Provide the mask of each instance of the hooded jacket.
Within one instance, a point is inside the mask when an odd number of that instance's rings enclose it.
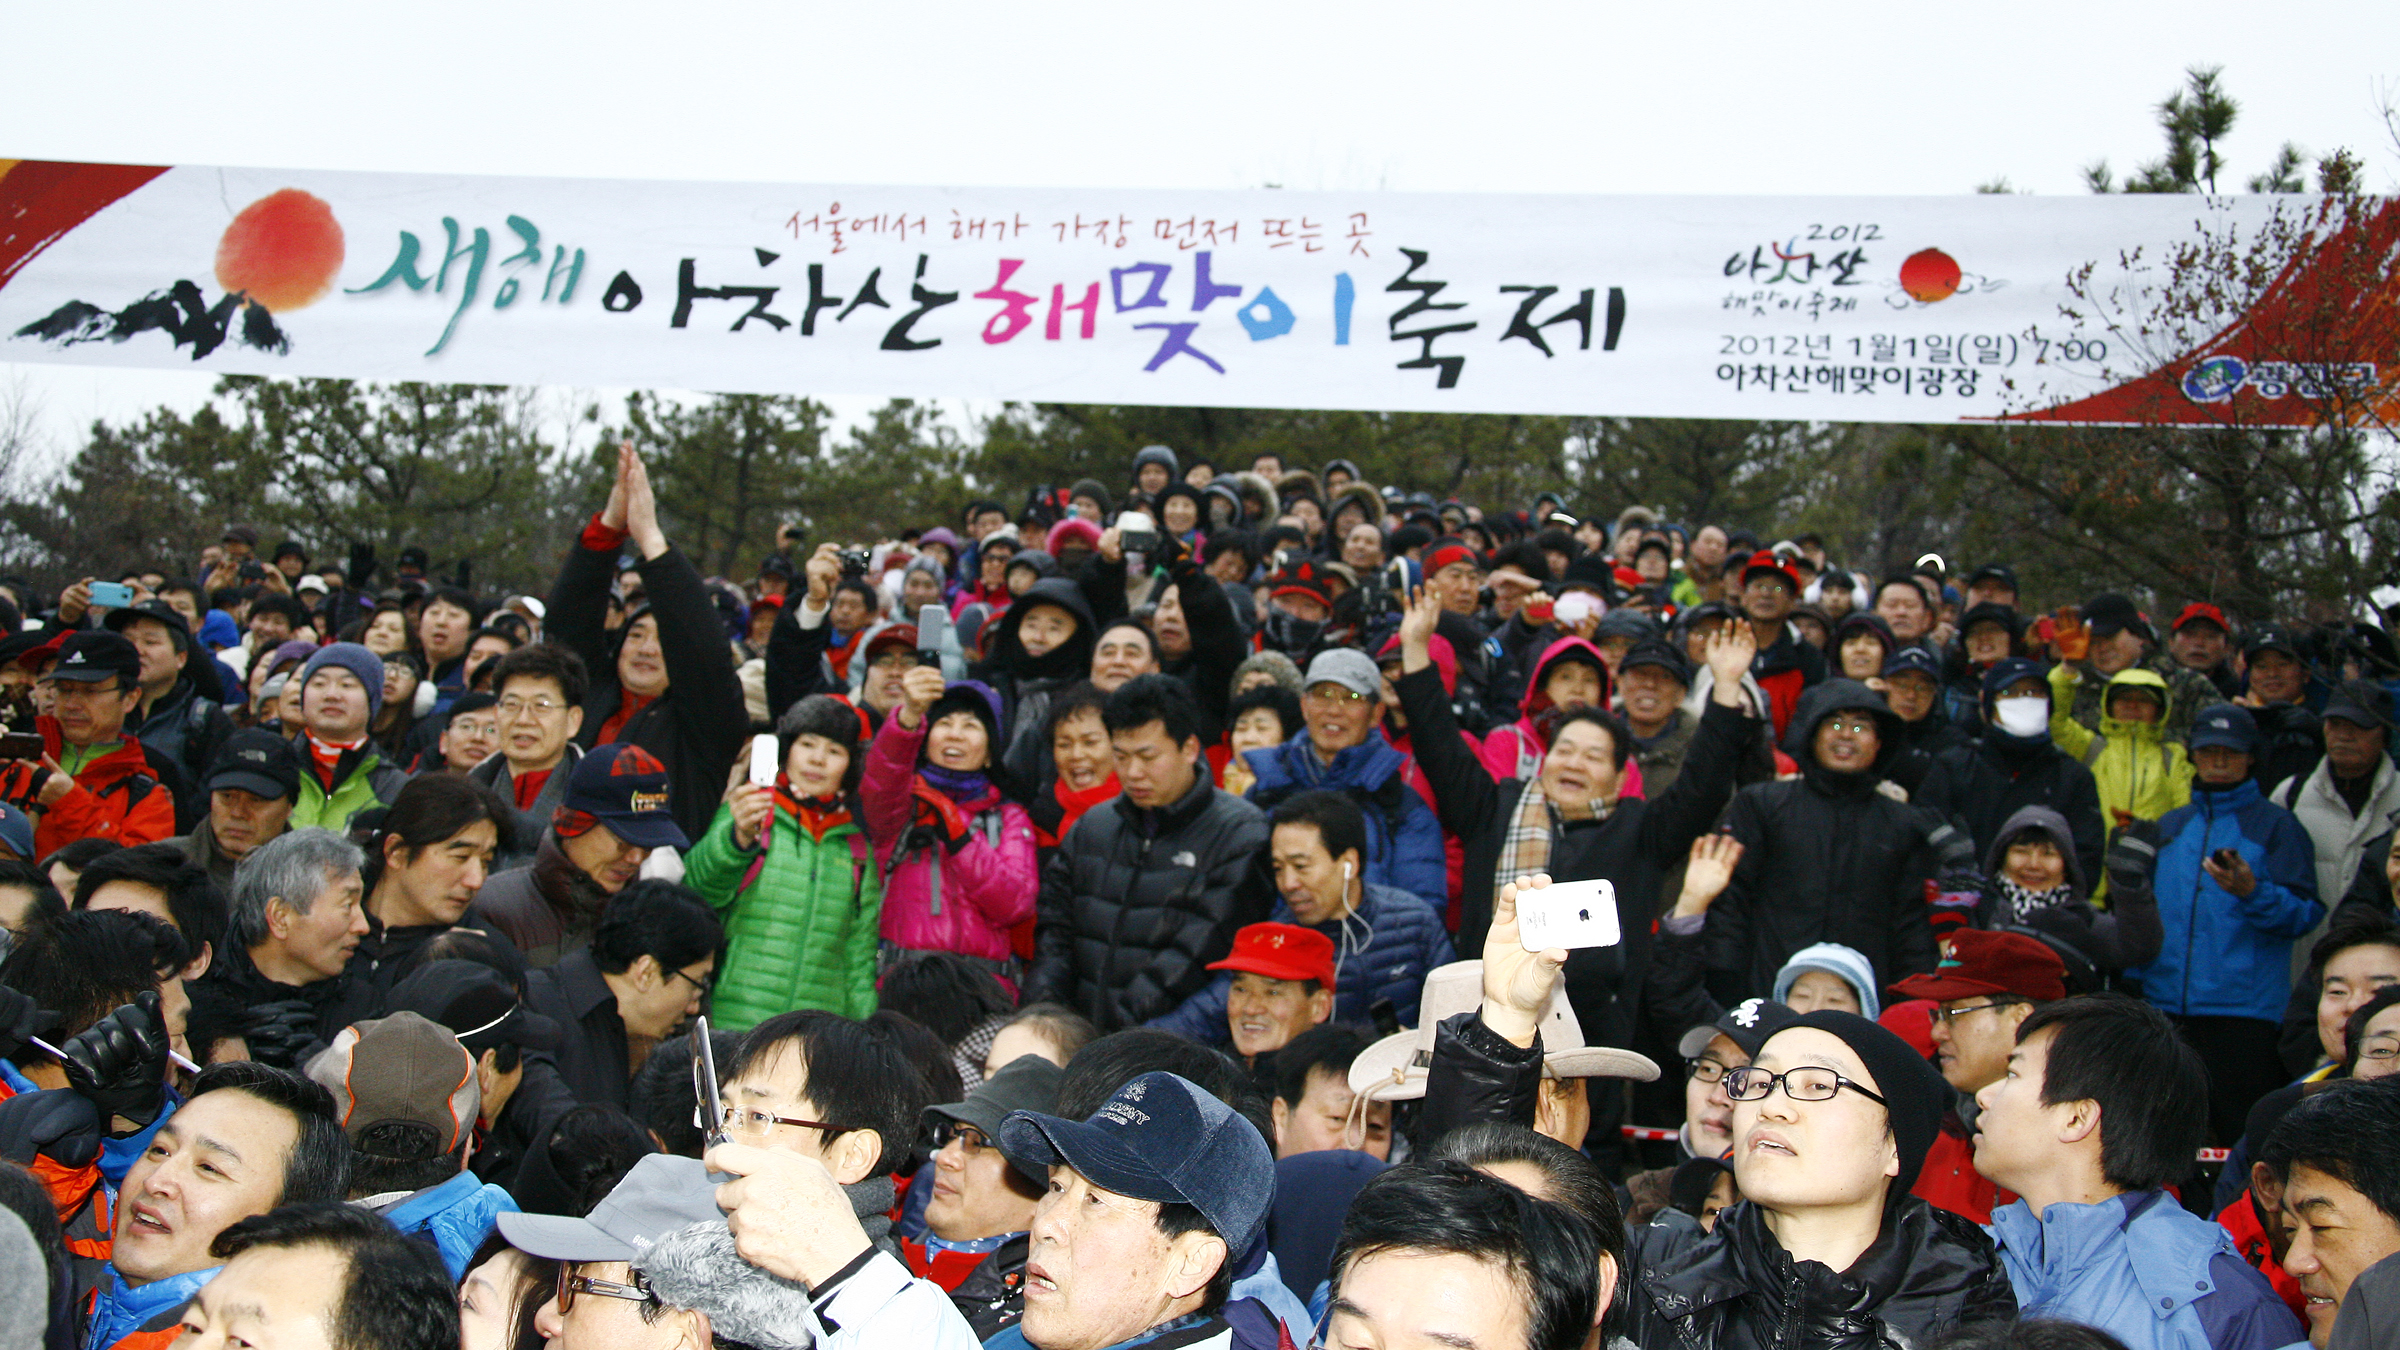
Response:
[[[1434,813],[1404,779],[1407,757],[1371,727],[1365,741],[1337,752],[1330,765],[1320,759],[1306,726],[1281,746],[1246,751],[1243,756],[1256,780],[1245,796],[1253,805],[1266,812],[1298,793],[1315,790],[1339,790],[1358,804],[1364,817],[1368,841],[1363,870],[1367,883],[1413,893],[1437,914],[1446,909],[1448,893],[1442,828]]]
[[[1777,972],[1795,952],[1813,943],[1833,941],[1864,953],[1886,987],[1906,975],[1933,970],[1936,956],[1922,885],[1948,861],[1971,863],[1973,842],[1939,816],[1879,791],[1880,769],[1891,755],[1899,721],[1880,695],[1855,680],[1833,679],[1810,691],[1796,711],[1782,748],[1802,767],[1799,779],[1753,785],[1735,793],[1724,827],[1746,846],[1731,883],[1703,919],[1703,956],[1712,995],[1724,1006],[1771,991]],[[1866,772],[1835,772],[1820,765],[1812,748],[1817,728],[1828,717],[1851,710],[1872,713],[1883,733],[1883,756]]]
[[[2052,692],[2051,736],[2058,747],[2084,764],[2093,775],[2105,820],[2121,810],[2140,820],[2156,820],[2189,801],[2193,769],[2185,746],[2166,737],[2161,722],[2117,719],[2106,712],[2119,691],[2138,688],[2151,690],[2163,715],[2171,697],[2166,681],[2155,672],[2138,666],[2121,671],[2107,682],[2096,732],[2071,716],[2079,680],[2075,665],[2059,664],[2048,673]]]
[[[2147,885],[2117,887],[2110,910],[2102,913],[2089,901],[2091,878],[2081,870],[2065,820],[2046,807],[2028,806],[2010,815],[1985,853],[1982,870],[1989,881],[1975,915],[1975,926],[1988,929],[2026,928],[2074,948],[2102,971],[2115,971],[2150,961],[2157,955],[2162,935],[2155,892]],[[2013,914],[1999,885],[2008,843],[2030,829],[2045,834],[2064,859],[2071,898],[2031,913]]]
[[[1005,749],[994,758],[1018,784],[1048,781],[1050,700],[1060,690],[1087,677],[1098,633],[1092,610],[1078,582],[1064,577],[1047,577],[1034,583],[992,626],[984,641],[985,659],[972,667],[971,677],[992,687],[1002,698],[1000,724],[1008,729]],[[1076,629],[1065,641],[1039,656],[1028,655],[1018,636],[1027,614],[1045,604],[1065,611],[1076,619]]]
[[[1535,723],[1537,716],[1553,707],[1543,687],[1555,667],[1574,655],[1599,668],[1601,689],[1598,706],[1609,707],[1612,682],[1608,666],[1597,647],[1582,638],[1569,635],[1550,643],[1534,663],[1519,701],[1520,716],[1517,721],[1495,729],[1481,742],[1481,758],[1494,779],[1529,778],[1537,773],[1546,748]]]
[[[1552,835],[1549,874],[1561,881],[1607,878],[1614,884],[1624,940],[1614,946],[1574,950],[1563,970],[1563,983],[1589,1044],[1631,1046],[1665,874],[1684,860],[1694,838],[1709,828],[1727,800],[1746,727],[1741,712],[1712,704],[1703,717],[1684,770],[1671,788],[1648,799],[1620,797],[1614,808],[1597,819],[1562,822]],[[1493,880],[1523,793],[1542,791],[1537,779],[1493,783],[1452,714],[1434,667],[1403,674],[1396,687],[1445,828],[1460,837],[1463,847],[1461,915],[1455,942],[1456,950],[1480,954],[1492,916]]]
[[[2027,678],[2039,679],[2040,666],[2020,657],[1998,661],[1983,676],[1984,727],[1974,747],[1955,749],[1941,754],[1911,800],[1952,820],[1974,840],[1978,852],[1989,851],[2006,819],[2027,805],[2046,805],[2064,818],[2073,832],[2076,854],[2083,876],[2098,875],[2106,834],[2093,774],[2051,742],[2047,722],[2032,736],[2013,735],[2000,726],[1993,711],[1999,695],[2011,685]]]
[[[1778,736],[1787,734],[1803,694],[1828,679],[1828,668],[1824,656],[1813,645],[1800,639],[1796,627],[1786,620],[1774,642],[1758,652],[1752,661],[1751,676],[1768,696],[1772,718]]]
[[[905,949],[950,951],[990,961],[1006,961],[1012,954],[1008,929],[1033,915],[1039,879],[1033,824],[1022,807],[991,789],[978,802],[957,804],[967,817],[960,835],[906,850],[919,798],[915,789],[919,754],[929,728],[909,729],[895,716],[886,719],[868,751],[861,787],[864,821],[886,881],[879,923],[881,937]]]
[[[1910,1197],[1888,1212],[1882,1234],[1847,1270],[1838,1272],[1814,1261],[1795,1261],[1770,1232],[1756,1203],[1741,1202],[1721,1212],[1713,1232],[1703,1232],[1691,1217],[1669,1210],[1632,1234],[1624,1334],[1640,1350],[1898,1350],[1934,1345],[1965,1326],[2012,1319],[2018,1306],[1990,1237],[1964,1219]]]
[[[1103,1032],[1141,1024],[1178,1006],[1209,981],[1206,963],[1224,956],[1238,927],[1266,918],[1272,892],[1259,870],[1270,839],[1266,818],[1257,807],[1212,785],[1203,767],[1182,799],[1159,810],[1143,810],[1122,797],[1084,813],[1043,871],[1039,894],[1036,955],[1023,983],[1020,1003],[1061,1002],[1087,1015]]]
[[[2231,1015],[2280,1023],[2291,989],[2291,954],[2294,941],[2314,928],[2326,912],[2317,899],[2313,844],[2293,813],[2265,800],[2254,781],[2219,790],[2196,783],[2192,802],[2162,819],[2153,883],[2164,931],[2158,959],[2126,972],[2140,982],[2145,997],[2163,1012],[2179,1016]],[[2219,885],[2201,866],[2202,858],[2224,847],[2236,851],[2257,879],[2250,897],[2237,897]]]
[[[672,546],[658,558],[637,560],[670,683],[665,691],[625,719],[614,739],[639,745],[662,762],[670,781],[670,809],[687,840],[702,835],[724,793],[729,772],[750,731],[747,705],[718,612],[691,560]],[[617,656],[622,634],[607,634],[603,624],[621,540],[611,541],[595,518],[563,563],[547,602],[546,636],[578,653],[590,675],[582,728],[574,740],[585,751],[597,747],[602,731],[627,703],[618,675]]]
[[[2132,1350],[2178,1350],[2205,1345],[2213,1350],[2273,1350],[2305,1339],[2306,1333],[2265,1278],[2243,1260],[2225,1228],[2187,1212],[2164,1191],[2127,1192],[2092,1204],[2052,1203],[2037,1218],[2022,1199],[1994,1211],[1990,1228],[2023,1316],[2062,1319],[2107,1331]]]
[[[788,810],[776,809],[758,847],[743,851],[734,840],[731,806],[721,806],[711,827],[686,856],[684,883],[708,901],[725,922],[728,944],[712,1007],[719,1026],[740,1031],[785,1010],[821,1009],[860,1019],[875,1011],[879,921],[882,902],[881,872],[858,822],[842,821],[815,838]]]

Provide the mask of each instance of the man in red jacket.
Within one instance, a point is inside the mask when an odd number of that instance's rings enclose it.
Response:
[[[54,712],[36,720],[46,748],[40,761],[14,760],[0,776],[0,795],[22,804],[38,818],[34,847],[41,857],[78,838],[102,837],[133,845],[160,841],[175,833],[174,793],[163,788],[137,739],[123,732],[126,718],[141,696],[139,651],[122,634],[85,630],[66,637],[55,664],[42,680],[51,687]]]
[[[2065,997],[2065,968],[2061,957],[2045,943],[2025,934],[1964,929],[1945,940],[1945,954],[1935,972],[1912,976],[1891,987],[1891,994],[1903,999],[1929,999],[1939,1003],[1931,1024],[1937,1067],[1958,1096],[1933,1142],[1912,1194],[1981,1224],[1990,1223],[1992,1209],[2015,1199],[1974,1170],[1975,1094],[2005,1074],[2019,1024],[2043,1003]]]

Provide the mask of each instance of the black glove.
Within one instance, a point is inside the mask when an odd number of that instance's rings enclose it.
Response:
[[[295,999],[266,1003],[253,1008],[243,1022],[241,1032],[251,1059],[257,1062],[297,1070],[311,1048],[319,1042],[317,1012],[306,1001]]]
[[[371,590],[371,580],[376,564],[376,554],[372,545],[365,543],[351,543],[349,550],[346,586],[350,590],[363,593]]]
[[[2160,834],[2157,822],[2137,819],[2118,829],[2104,854],[2103,867],[2112,892],[2144,891],[2149,888],[2156,863]]]
[[[19,1094],[0,1104],[0,1154],[19,1165],[31,1167],[38,1156],[46,1156],[68,1168],[80,1168],[92,1165],[101,1150],[101,1118],[93,1103],[76,1091],[36,1091]]]
[[[449,584],[463,590],[472,590],[472,559],[462,558],[457,562],[454,574],[449,579]]]
[[[93,1103],[102,1122],[122,1117],[141,1127],[155,1120],[162,1110],[169,1041],[160,1010],[160,998],[155,990],[145,990],[130,1004],[119,1007],[60,1046],[71,1088]]]
[[[46,1035],[58,1020],[57,1015],[40,1009],[29,995],[10,987],[0,985],[0,1058],[11,1056],[31,1038]]]

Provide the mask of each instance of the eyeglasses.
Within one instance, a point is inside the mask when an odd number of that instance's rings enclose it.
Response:
[[[829,1142],[832,1137],[849,1132],[849,1128],[826,1122],[804,1118],[779,1116],[770,1112],[736,1107],[725,1107],[719,1125],[724,1134],[760,1137],[770,1134],[775,1127],[782,1126],[817,1129],[825,1133]]]
[[[501,699],[495,707],[504,719],[513,720],[530,711],[536,718],[545,720],[564,711],[567,704],[547,698],[525,699],[512,697]]]
[[[668,973],[670,977],[682,979],[690,984],[699,995],[707,996],[713,988],[713,976],[707,979],[697,978],[680,969],[670,969]]]
[[[1729,1071],[1723,1076],[1728,1096],[1734,1101],[1753,1101],[1765,1099],[1779,1083],[1788,1099],[1797,1102],[1816,1102],[1830,1100],[1843,1088],[1847,1088],[1879,1104],[1889,1106],[1885,1098],[1830,1069],[1806,1065],[1780,1074],[1752,1066]]]
[[[1839,717],[1831,717],[1821,724],[1824,729],[1846,734],[1857,735],[1873,734],[1878,732],[1878,726],[1872,718],[1862,717],[1851,718]]]
[[[936,1151],[945,1147],[954,1139],[960,1143],[962,1154],[971,1158],[986,1148],[993,1147],[992,1140],[980,1128],[961,1122],[945,1120],[933,1130],[932,1135]]]
[[[571,1308],[576,1297],[585,1294],[640,1303],[654,1303],[660,1301],[639,1272],[634,1272],[634,1283],[628,1284],[602,1280],[574,1273],[578,1269],[574,1264],[560,1266],[555,1292],[558,1309],[562,1316]]]
[[[1304,697],[1307,701],[1336,706],[1354,706],[1367,702],[1371,696],[1340,686],[1327,683],[1312,686],[1304,691]]]
[[[1705,1084],[1715,1084],[1723,1080],[1731,1070],[1723,1064],[1713,1059],[1701,1058],[1687,1061],[1687,1078]]]
[[[2400,1057],[2400,1041],[2386,1035],[2363,1043],[2359,1050],[2359,1060],[2364,1061],[2385,1061]]]
[[[1932,1017],[1948,1023],[1954,1023],[1958,1019],[1972,1013],[2012,1006],[2017,1000],[1995,1000],[1987,1003],[1952,1009],[1938,1008],[1932,1011]]]
[[[913,650],[902,649],[886,652],[877,656],[870,664],[871,668],[880,669],[913,669],[919,662]]]

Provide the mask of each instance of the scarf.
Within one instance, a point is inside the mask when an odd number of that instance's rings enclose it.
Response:
[[[891,1250],[890,1235],[893,1225],[890,1212],[897,1202],[897,1186],[889,1175],[879,1175],[842,1186],[871,1245]]]
[[[821,842],[831,830],[854,821],[847,802],[840,798],[799,799],[792,795],[788,779],[780,777],[772,797],[777,811],[793,821],[812,841]],[[773,832],[771,827],[761,833],[762,849]]]
[[[992,785],[988,774],[984,770],[954,771],[931,765],[919,767],[920,778],[953,801],[964,804],[991,792]]]
[[[317,774],[327,791],[331,791],[338,781],[340,764],[345,755],[360,750],[367,744],[368,738],[363,736],[352,742],[331,742],[322,739],[312,732],[305,732],[304,740]]]
[[[1037,842],[1045,847],[1057,847],[1074,825],[1089,810],[1119,795],[1122,788],[1116,775],[1112,772],[1099,785],[1079,791],[1070,787],[1063,778],[1055,781],[1051,796],[1060,809],[1060,816],[1054,832],[1037,830]]]
[[[1522,877],[1547,871],[1554,835],[1560,827],[1560,818],[1536,779],[1527,778],[1501,844],[1493,885],[1495,900],[1502,887],[1512,884]]]
[[[2027,924],[2034,914],[2067,905],[2075,899],[2072,886],[2065,883],[2045,891],[2032,891],[2003,876],[1996,878],[2001,921],[2020,926]]]

